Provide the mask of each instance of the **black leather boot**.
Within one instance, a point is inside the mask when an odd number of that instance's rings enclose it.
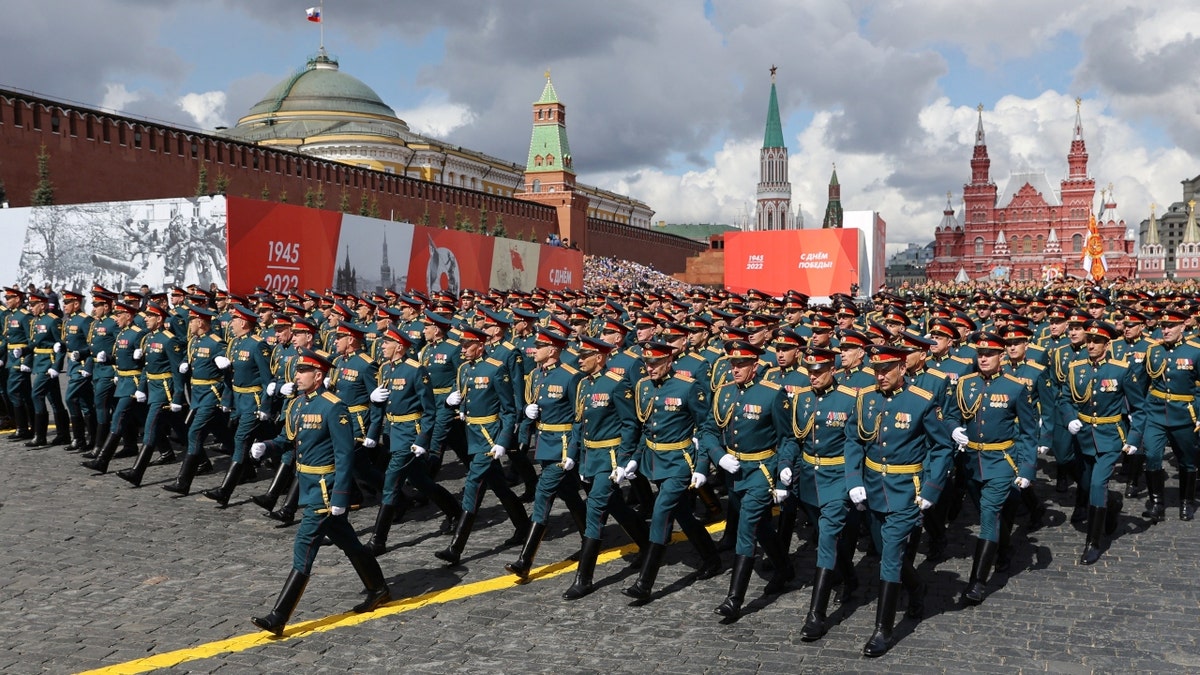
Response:
[[[476,513],[464,512],[458,521],[452,541],[446,549],[436,552],[435,556],[451,565],[457,565],[461,559],[461,555],[472,530],[476,517]]]
[[[47,445],[47,434],[49,422],[49,412],[42,412],[40,413],[34,413],[33,424],[33,428],[34,437],[23,445],[28,448],[34,448]]]
[[[875,630],[862,650],[863,655],[872,658],[882,656],[893,646],[893,631],[897,606],[902,584],[894,582],[881,582],[877,605]]]
[[[1125,460],[1127,467],[1127,487],[1125,492],[1125,496],[1131,498],[1137,497],[1140,494],[1139,483],[1146,461],[1146,455],[1135,454],[1133,455],[1124,455]]]
[[[34,434],[31,428],[31,421],[24,406],[19,403],[13,404],[12,417],[16,431],[9,438],[10,442],[24,441],[33,438]]]
[[[726,599],[713,611],[717,614],[732,619],[740,618],[741,607],[744,601],[754,564],[754,556],[735,556],[729,589]]]
[[[99,449],[108,438],[111,425],[107,424],[97,426],[96,433],[101,435],[93,437],[93,443],[85,450],[81,456],[85,459],[94,459],[99,456]]]
[[[1105,525],[1107,508],[1103,507],[1088,506],[1088,521],[1087,536],[1083,553],[1078,564],[1085,565],[1091,565],[1098,561],[1101,556],[1103,545],[1103,532]]]
[[[1181,521],[1189,521],[1193,520],[1195,514],[1196,508],[1195,498],[1196,494],[1197,471],[1193,470],[1189,471],[1181,470],[1180,475],[1180,514],[1179,516]]]
[[[281,636],[288,620],[294,611],[309,579],[308,575],[293,570],[286,581],[272,611],[265,617],[252,617],[251,622],[262,630]],[[195,456],[189,454],[189,458]]]
[[[396,507],[390,504],[385,503],[380,506],[378,510],[377,517],[372,537],[365,545],[366,549],[374,556],[381,555],[386,552],[386,544]]]
[[[1141,515],[1150,520],[1151,524],[1159,523],[1165,520],[1165,490],[1166,474],[1165,470],[1160,470],[1146,472],[1146,478],[1148,497],[1146,508]]]
[[[366,598],[352,609],[359,613],[371,612],[391,600],[390,590],[378,562],[366,549],[362,549],[360,553],[349,558],[365,588]]]
[[[701,563],[696,573],[698,579],[703,580],[717,576],[722,572],[723,566],[720,554],[715,543],[705,528],[701,527],[696,535],[689,538],[701,556]]]
[[[975,605],[980,604],[984,599],[986,592],[986,585],[999,548],[998,542],[978,539],[974,554],[972,569],[963,597],[963,601],[968,604]]]
[[[763,592],[768,595],[773,595],[785,592],[791,582],[795,577],[795,570],[786,552],[779,540],[779,534],[770,531],[770,536],[759,537],[759,541],[767,558],[773,563],[773,573]]]
[[[546,526],[542,523],[532,522],[526,539],[516,561],[505,565],[506,570],[522,579],[526,579],[546,530]]]
[[[86,437],[80,440],[78,450],[82,452],[90,451],[107,436],[108,429],[108,425],[104,425],[103,434],[99,435],[101,430],[98,427],[97,420],[94,413],[84,416],[84,427],[86,431]]]
[[[71,419],[68,415],[66,410],[59,401],[59,406],[54,409],[55,432],[55,436],[51,438],[48,444],[52,446],[63,445],[68,446],[72,446],[72,430]]]
[[[114,435],[111,435],[98,450],[97,458],[86,461],[80,463],[84,467],[102,474],[107,472],[109,464],[115,453],[117,446],[120,442],[120,438]]]
[[[601,540],[585,537],[581,546],[580,557],[576,576],[571,586],[564,592],[562,597],[566,600],[573,600],[581,598],[591,593],[593,589],[594,570],[601,547]]]
[[[901,571],[902,584],[908,596],[908,602],[904,617],[916,620],[924,619],[925,607],[924,602],[927,590],[927,586],[915,568],[910,564],[904,566]]]
[[[149,445],[143,444],[132,468],[119,470],[117,473],[118,477],[130,483],[135,487],[140,487],[146,469],[149,465],[154,452],[154,447]]]
[[[851,601],[859,585],[854,565],[853,558],[856,551],[857,535],[857,527],[845,527],[839,537],[836,549],[835,569],[841,584],[841,591],[839,595],[839,603],[847,603]]]
[[[719,540],[716,545],[719,552],[731,551],[735,549],[737,538],[737,532],[740,516],[740,510],[736,502],[731,497],[726,510],[725,527]]]
[[[206,490],[202,492],[203,496],[217,502],[222,508],[227,506],[232,495],[241,478],[245,465],[243,462],[232,462],[229,467],[222,483],[218,488]]]
[[[161,487],[166,491],[185,496],[190,493],[190,487],[197,468],[201,461],[201,454],[188,454],[181,463],[179,473],[175,481]]]
[[[666,544],[650,543],[643,558],[643,563],[638,577],[634,584],[623,590],[623,594],[642,603],[648,601],[651,597],[653,586],[665,555]]]
[[[281,523],[278,527],[286,527],[290,525],[294,522],[294,517],[298,506],[299,480],[293,482],[281,507],[263,515]]]
[[[777,532],[777,538],[780,547],[786,556],[790,553],[791,542],[795,530],[797,519],[797,509],[782,509],[780,515],[779,526]]]
[[[1056,492],[1063,493],[1068,491],[1070,484],[1070,473],[1063,464],[1056,464],[1056,479],[1055,488]]]
[[[291,463],[281,463],[274,476],[265,494],[252,496],[251,501],[267,511],[273,510],[279,497],[286,493],[294,476],[295,466]]]
[[[74,416],[69,418],[69,422],[72,432],[72,438],[71,442],[65,445],[63,449],[66,451],[75,451],[82,450],[86,443],[86,434],[84,424],[84,420],[82,416]]]
[[[827,617],[828,607],[832,590],[837,574],[834,570],[818,567],[814,576],[812,597],[810,604],[810,608],[801,631],[801,639],[806,642],[818,640],[828,632]]]

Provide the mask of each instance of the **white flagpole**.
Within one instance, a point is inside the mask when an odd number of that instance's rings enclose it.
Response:
[[[319,1],[319,15],[320,21],[318,22],[320,27],[320,50],[324,52],[324,35],[325,15],[323,7],[323,0]]]

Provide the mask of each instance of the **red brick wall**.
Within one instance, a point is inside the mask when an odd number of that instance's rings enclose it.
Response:
[[[592,218],[587,218],[588,254],[630,260],[649,265],[666,274],[672,274],[685,271],[687,259],[709,249],[708,244],[677,236],[620,223]]]

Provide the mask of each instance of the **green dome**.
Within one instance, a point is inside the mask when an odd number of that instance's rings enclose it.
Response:
[[[247,113],[247,117],[276,113],[301,112],[344,112],[376,115],[395,118],[395,112],[368,86],[357,78],[339,71],[337,62],[323,51],[308,61],[306,68],[276,85]]]

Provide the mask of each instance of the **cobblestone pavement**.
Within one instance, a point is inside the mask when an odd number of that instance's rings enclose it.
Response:
[[[920,565],[930,589],[924,621],[898,621],[899,644],[883,659],[865,660],[859,653],[873,626],[877,581],[866,585],[852,604],[830,607],[837,624],[820,642],[804,643],[798,637],[811,592],[798,581],[784,596],[760,597],[765,580],[760,574],[751,583],[746,615],[735,623],[723,623],[712,612],[727,591],[728,575],[691,583],[696,554],[686,542],[671,546],[652,603],[632,608],[620,591],[634,575],[616,553],[606,553],[597,571],[598,592],[570,604],[559,597],[573,577],[573,564],[562,562],[579,544],[566,513],[557,509],[537,563],[550,566],[531,582],[520,586],[502,571],[518,550],[501,546],[512,530],[490,495],[461,567],[447,568],[432,556],[448,539],[433,534],[438,523],[430,506],[417,509],[393,529],[391,548],[380,560],[397,600],[371,616],[347,614],[362,590],[348,561],[336,550],[323,550],[287,636],[278,640],[254,629],[247,618],[269,610],[290,568],[292,529],[276,529],[249,500],[268,480],[239,488],[229,508],[221,510],[197,492],[219,483],[219,474],[198,477],[191,497],[175,498],[158,487],[174,478],[178,465],[150,468],[144,488],[133,489],[114,475],[94,476],[60,448],[29,450],[0,437],[0,450],[9,472],[0,503],[0,673],[71,672],[115,666],[110,672],[143,672],[166,666],[169,672],[227,673],[406,672],[426,673],[591,672],[1055,672],[1197,672],[1200,668],[1197,587],[1199,522],[1181,523],[1172,505],[1167,522],[1147,529],[1139,517],[1142,500],[1129,500],[1119,533],[1097,566],[1076,566],[1084,535],[1065,521],[1064,497],[1043,481],[1039,491],[1052,499],[1049,527],[1031,534],[1017,527],[1018,553],[1011,574],[993,576],[990,597],[977,608],[958,605],[974,546],[966,526],[975,514],[968,504],[953,529],[948,560]],[[794,553],[802,580],[810,578],[814,554],[803,550]],[[364,540],[375,517],[373,509],[351,515]],[[877,579],[875,563],[859,557],[859,578]],[[444,473],[452,490],[460,486],[461,472],[453,462]],[[624,545],[620,531],[610,524],[608,545]],[[119,459],[112,470],[130,465],[133,459]],[[1167,503],[1174,505],[1178,492],[1171,486]]]

